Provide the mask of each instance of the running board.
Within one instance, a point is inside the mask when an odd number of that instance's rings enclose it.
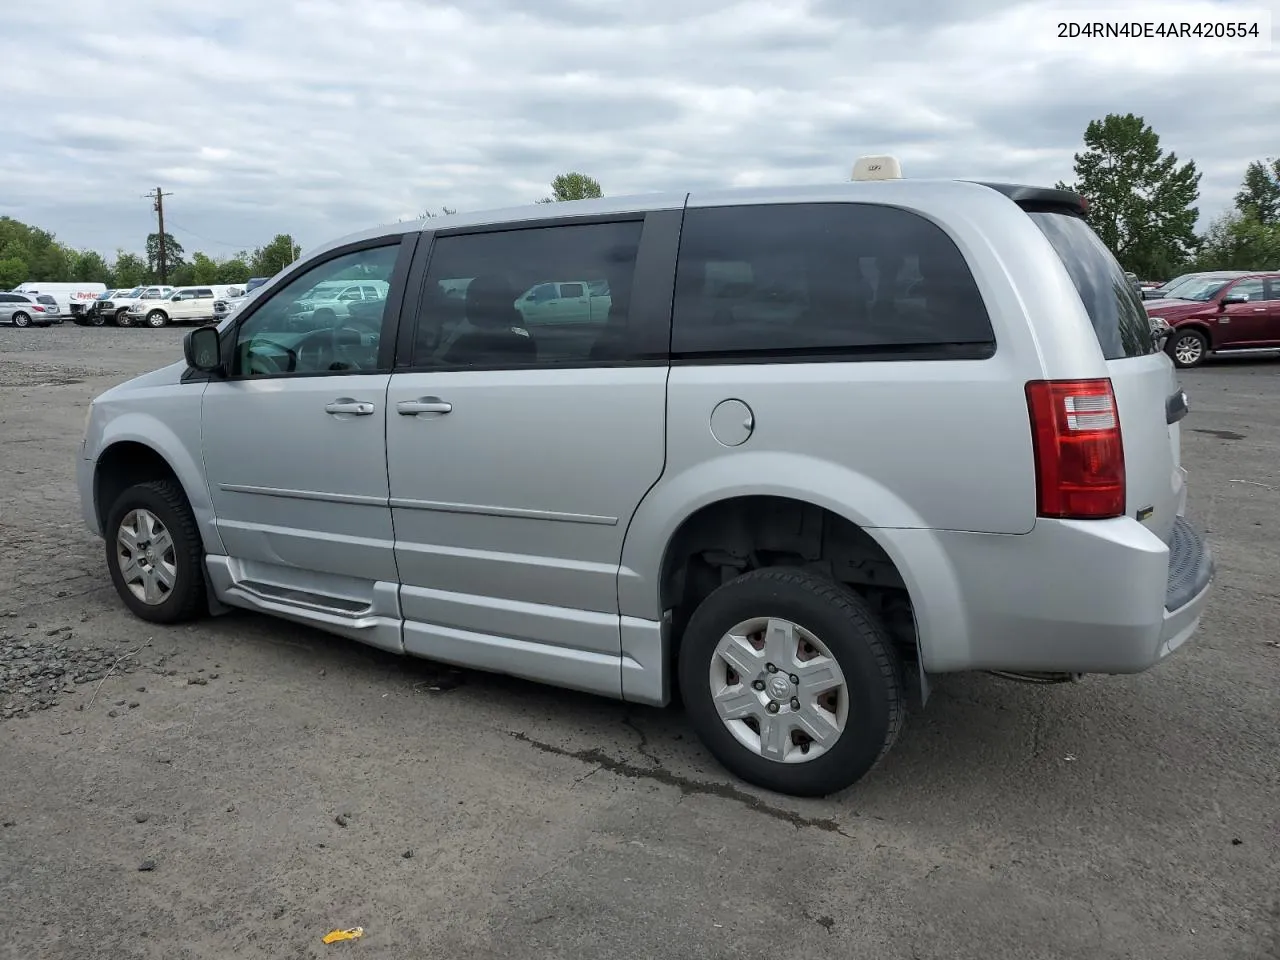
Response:
[[[243,578],[244,569],[239,561],[223,556],[211,555],[206,557],[206,565],[215,598],[226,605],[276,616],[399,654],[404,653],[398,584],[379,581],[373,583],[370,601],[317,593],[297,588]]]
[[[301,609],[354,620],[373,615],[373,605],[345,598],[316,594],[301,590],[248,580],[241,580],[234,585],[237,589],[264,601],[285,604]]]

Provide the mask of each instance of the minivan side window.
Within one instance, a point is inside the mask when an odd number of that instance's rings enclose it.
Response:
[[[319,283],[357,278],[390,282],[401,249],[400,237],[392,243],[350,252],[319,263],[258,302],[236,327],[231,376],[244,377],[372,372],[378,369],[380,340],[385,319],[386,298],[349,303],[309,297]]]
[[[673,317],[672,354],[674,361],[797,359],[953,359],[989,357],[994,351],[996,337],[975,280],[958,248],[938,226],[913,213],[881,205],[844,203],[799,203],[690,209],[685,215],[678,262]]]
[[[637,220],[524,228],[436,237],[425,283],[411,362],[411,367],[439,369],[583,365],[628,360],[629,304],[643,221]],[[573,300],[556,294],[561,278],[577,288]]]

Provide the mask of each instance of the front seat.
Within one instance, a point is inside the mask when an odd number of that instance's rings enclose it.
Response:
[[[512,286],[499,276],[482,276],[474,279],[467,288],[465,299],[465,316],[468,327],[449,347],[441,359],[445,364],[462,366],[530,362],[537,359],[537,347],[514,304],[517,294]]]

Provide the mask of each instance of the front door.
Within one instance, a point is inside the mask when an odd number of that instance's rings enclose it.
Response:
[[[628,219],[437,236],[432,245],[416,330],[391,382],[387,406],[388,469],[407,652],[617,696],[623,688],[618,583],[623,539],[637,505],[662,473],[665,456],[666,347],[678,212],[663,220]],[[551,350],[539,338],[542,325],[561,326],[544,313],[536,322],[520,312],[521,295],[549,276],[608,282],[616,311],[596,322],[575,321],[572,341],[561,329]],[[465,288],[461,302],[449,292]]]
[[[245,605],[324,622],[328,628],[380,646],[400,650],[397,583],[385,456],[385,406],[399,293],[417,235],[336,253],[304,270],[263,300],[253,303],[223,336],[223,356],[231,356],[227,378],[211,380],[204,395],[201,424],[206,473],[220,535],[228,556],[210,561],[214,581]],[[342,320],[326,322],[297,305],[319,281],[352,277],[390,280],[393,297],[374,305],[359,325]]]

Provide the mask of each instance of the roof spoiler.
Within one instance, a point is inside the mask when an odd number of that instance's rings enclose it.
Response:
[[[1088,214],[1089,206],[1088,199],[1073,191],[1013,184],[985,182],[977,182],[981,185],[1000,192],[1028,212],[1046,212],[1065,213],[1083,217]]]

